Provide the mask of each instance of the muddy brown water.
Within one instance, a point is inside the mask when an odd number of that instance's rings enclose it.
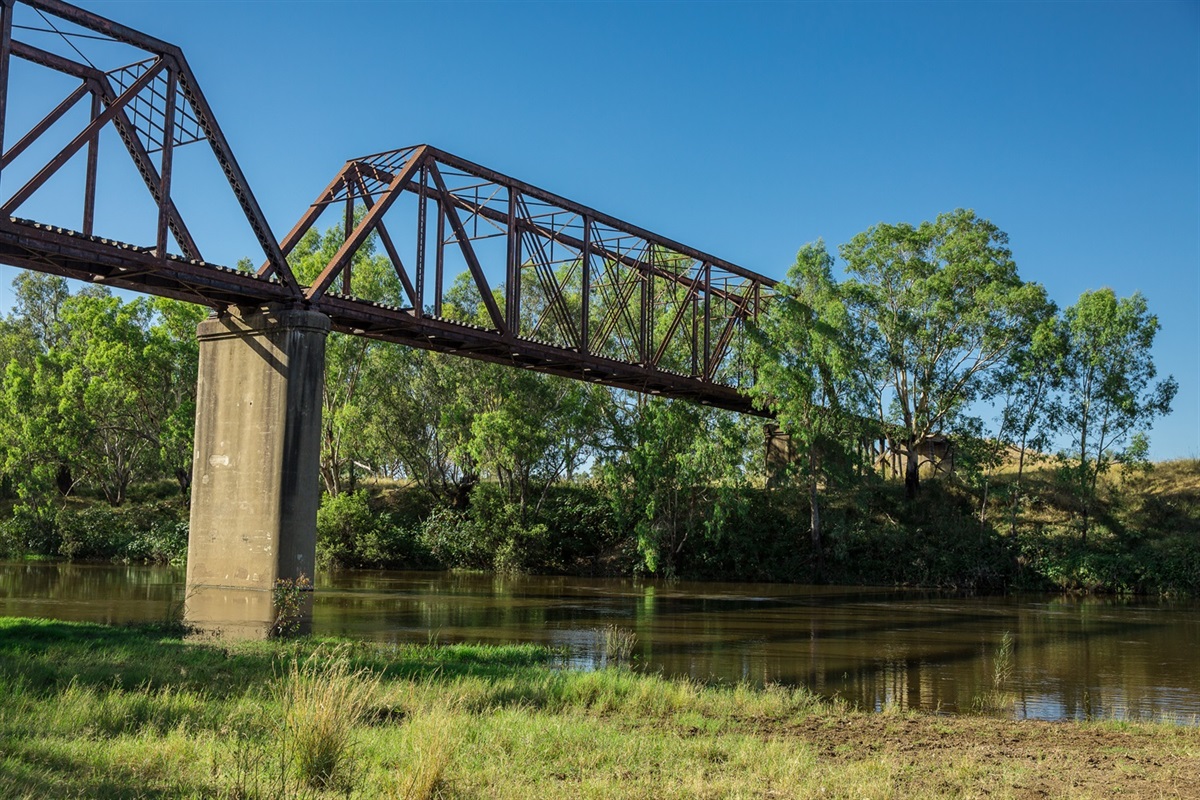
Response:
[[[394,571],[352,571],[318,576],[313,632],[391,642],[530,642],[562,648],[571,667],[603,667],[607,658],[601,633],[609,625],[634,633],[633,662],[638,669],[710,682],[797,685],[868,708],[970,711],[996,687],[996,666],[1008,666],[999,690],[1010,697],[1016,718],[1063,719],[1102,718],[1165,719],[1195,726],[1200,720],[1200,602],[1118,598],[1085,598],[1043,595],[972,598],[909,590],[767,584],[704,583]],[[183,570],[168,567],[0,562],[0,614],[117,623],[165,619],[184,599]],[[1007,660],[1001,655],[1006,633],[1013,643]]]

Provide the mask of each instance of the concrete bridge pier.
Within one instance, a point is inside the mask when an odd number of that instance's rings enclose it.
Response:
[[[767,482],[768,487],[776,488],[785,484],[788,468],[796,459],[796,455],[791,444],[790,436],[785,432],[774,422],[769,422],[763,425],[765,453],[765,462]]]
[[[205,320],[198,326],[199,365],[185,611],[187,623],[228,636],[259,638],[267,636],[275,617],[271,593],[278,579],[313,577],[319,495],[319,454],[326,337],[330,329],[329,317],[317,312],[268,306],[231,311]],[[308,624],[312,604],[308,601],[302,627]]]

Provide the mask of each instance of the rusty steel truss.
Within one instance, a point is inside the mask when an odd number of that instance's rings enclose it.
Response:
[[[217,310],[275,304],[319,310],[342,332],[757,414],[744,392],[752,378],[741,359],[746,327],[761,311],[775,281],[428,145],[414,146],[349,160],[283,239],[276,240],[180,48],[57,0],[0,0],[0,263],[203,304]],[[207,142],[264,255],[257,273],[206,263],[172,196],[173,154],[178,147]],[[100,132],[114,128],[155,205],[157,220],[155,241],[140,246],[100,237],[94,230]],[[63,100],[12,144],[6,125],[11,66],[18,59],[78,80]],[[80,231],[22,219],[20,208],[80,152],[85,154]],[[60,128],[80,104],[89,109],[82,128],[15,189],[4,178],[8,168],[55,126]],[[112,70],[96,67],[73,43],[72,36],[98,38],[135,48],[141,58]],[[338,247],[327,261],[311,245],[327,212],[333,215]],[[78,57],[35,46],[20,34],[30,31],[60,34]],[[17,8],[33,10],[38,26],[13,24]]]

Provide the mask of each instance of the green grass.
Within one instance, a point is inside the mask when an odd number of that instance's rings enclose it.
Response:
[[[1062,725],[899,713],[865,714],[821,700],[801,689],[706,686],[618,669],[581,673],[560,668],[558,652],[533,646],[398,646],[310,639],[236,644],[188,638],[172,628],[124,628],[23,619],[0,619],[0,798],[177,798],[381,797],[390,798],[955,797],[1022,797],[1034,790],[1065,797],[1105,796],[1113,788],[1137,796],[1146,786],[1169,798],[1171,786],[1195,785],[1200,778],[1200,729],[1148,724]],[[1103,755],[1099,766],[1075,751],[1080,747]]]

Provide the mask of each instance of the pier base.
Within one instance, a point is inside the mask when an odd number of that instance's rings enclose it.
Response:
[[[206,320],[198,326],[199,366],[185,610],[185,620],[198,628],[234,637],[265,638],[276,619],[271,596],[277,580],[314,576],[317,512],[319,501],[319,457],[325,341],[331,326],[328,317],[317,312],[266,307],[226,313]]]

